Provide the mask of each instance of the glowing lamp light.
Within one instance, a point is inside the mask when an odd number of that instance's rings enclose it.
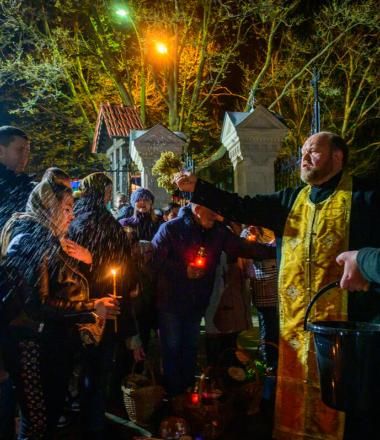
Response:
[[[156,50],[157,52],[162,55],[166,55],[168,52],[168,48],[164,43],[160,42],[156,42],[156,46],[155,44]]]
[[[129,11],[125,9],[120,8],[116,10],[116,14],[121,17],[127,17],[129,15]]]

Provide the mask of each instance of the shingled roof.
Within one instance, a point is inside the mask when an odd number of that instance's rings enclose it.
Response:
[[[137,109],[132,106],[119,105],[107,103],[101,105],[97,120],[92,148],[92,152],[94,153],[102,151],[103,152],[110,146],[114,137],[129,137],[130,131],[134,129],[143,129],[143,127]]]

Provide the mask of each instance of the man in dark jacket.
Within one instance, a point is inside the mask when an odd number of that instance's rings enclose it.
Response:
[[[0,129],[0,232],[6,222],[14,212],[20,212],[24,211],[28,197],[34,186],[29,176],[24,173],[26,167],[29,159],[30,149],[30,145],[28,137],[25,132],[18,128],[9,126],[2,126]],[[1,389],[0,396],[0,438],[12,438],[13,427],[14,425],[12,406],[13,398],[12,386],[8,377],[8,373],[2,368],[1,352],[0,355],[0,385]],[[0,341],[0,352],[1,350],[1,339]]]
[[[345,439],[375,438],[377,413],[348,415],[345,423],[343,414],[326,407],[321,400],[314,349],[311,336],[304,331],[303,322],[306,308],[310,300],[321,287],[341,277],[341,269],[334,259],[343,251],[369,246],[380,247],[380,190],[378,184],[349,176],[344,169],[347,162],[348,148],[343,139],[334,133],[322,132],[309,137],[302,147],[301,177],[307,185],[293,189],[289,188],[272,194],[241,197],[220,190],[192,175],[181,175],[176,182],[182,191],[194,192],[192,201],[204,204],[230,220],[267,227],[275,232],[278,255],[281,260],[279,267],[279,295],[280,337],[278,379],[276,396],[275,437],[282,440],[332,438],[341,439],[344,433]],[[347,319],[361,321],[372,321],[380,319],[380,295],[370,289],[368,292],[349,295],[348,302],[342,292],[337,291],[318,301],[317,314],[318,319]]]
[[[208,305],[212,290],[216,270],[222,251],[232,256],[253,257],[258,259],[269,258],[271,253],[266,246],[249,242],[236,236],[224,225],[216,221],[219,216],[204,206],[193,204],[182,209],[179,217],[161,225],[152,242],[155,251],[154,262],[157,269],[157,300],[162,359],[165,384],[169,395],[173,396],[181,393],[193,384],[196,371],[196,359],[201,319]]]
[[[27,199],[34,186],[31,179],[24,171],[28,163],[30,151],[30,143],[28,137],[25,132],[15,127],[8,126],[0,127],[0,230],[14,212],[20,212],[24,211]]]

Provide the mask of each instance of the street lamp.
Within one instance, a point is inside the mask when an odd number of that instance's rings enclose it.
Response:
[[[117,7],[115,10],[115,14],[122,19],[128,19],[132,26],[138,43],[140,55],[140,76],[141,80],[140,91],[140,115],[143,126],[145,126],[145,100],[146,102],[145,68],[144,53],[142,40],[134,21],[128,9],[124,7]]]
[[[115,11],[116,15],[117,15],[123,18],[127,17],[129,15],[129,11],[127,9],[119,8]]]
[[[155,46],[156,50],[160,55],[164,55],[168,54],[168,48],[165,43],[160,42],[156,42]]]

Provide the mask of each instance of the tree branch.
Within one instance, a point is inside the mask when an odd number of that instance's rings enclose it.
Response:
[[[346,34],[350,30],[351,30],[359,24],[354,24],[349,27],[337,37],[326,46],[316,55],[304,65],[302,69],[288,81],[279,95],[269,106],[268,109],[271,110],[276,104],[279,100],[283,98],[291,84],[297,79],[302,76],[305,71],[316,61],[324,54]]]

